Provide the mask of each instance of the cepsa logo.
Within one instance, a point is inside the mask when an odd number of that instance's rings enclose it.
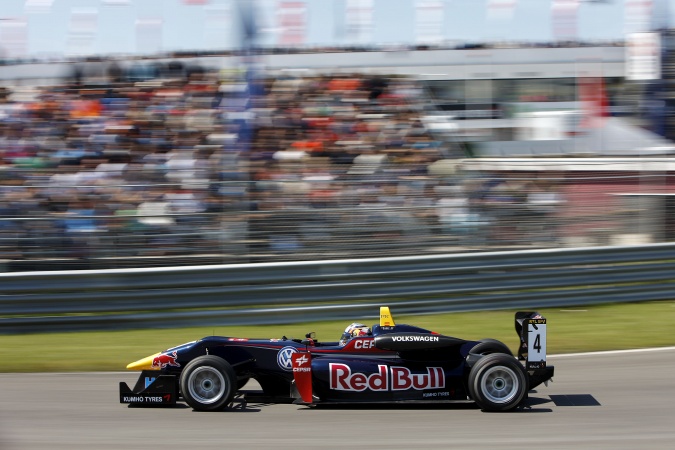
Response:
[[[414,374],[408,368],[395,366],[378,365],[378,372],[367,375],[359,372],[352,373],[349,366],[341,363],[329,363],[330,388],[334,390],[351,391],[359,392],[368,389],[372,391],[405,390],[414,389],[414,390],[437,389],[445,387],[445,377],[444,370],[439,367],[427,367],[426,373]]]
[[[375,348],[375,343],[374,339],[370,338],[372,339],[355,339],[354,342],[354,349],[368,349]]]
[[[311,370],[310,366],[304,367],[300,367],[309,362],[309,358],[305,355],[303,355],[295,359],[295,363],[293,368],[293,372],[310,372]]]

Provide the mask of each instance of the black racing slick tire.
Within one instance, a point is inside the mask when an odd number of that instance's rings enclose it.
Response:
[[[504,353],[509,355],[513,355],[510,349],[505,344],[498,340],[497,339],[481,339],[478,344],[473,347],[469,352],[482,355],[486,355],[496,353]]]
[[[513,409],[525,399],[528,389],[528,382],[527,375],[522,365],[512,355],[501,353],[493,353],[480,358],[474,365],[469,373],[468,382],[469,393],[478,406],[484,411],[507,411]]]
[[[224,409],[232,400],[237,390],[237,378],[234,370],[229,363],[219,357],[211,355],[205,355],[194,359],[183,370],[180,377],[180,386],[182,395],[187,404],[197,411],[216,411]]]

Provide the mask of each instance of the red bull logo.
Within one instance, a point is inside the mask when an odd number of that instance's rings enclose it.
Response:
[[[177,353],[178,352],[174,351],[170,353],[163,353],[153,358],[152,367],[157,367],[164,370],[167,366],[176,367],[180,367],[180,365],[177,361]]]

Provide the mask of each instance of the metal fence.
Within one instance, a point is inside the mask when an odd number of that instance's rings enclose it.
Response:
[[[398,314],[410,314],[512,308],[535,308],[620,302],[667,300],[675,298],[675,244],[653,244],[643,246],[607,247],[386,258],[158,268],[0,274],[0,333],[119,329],[141,327],[217,326],[278,323],[375,317],[380,305],[387,304]]]
[[[49,203],[49,209],[35,209],[42,200],[32,197],[28,186],[14,187],[15,198],[0,202],[0,270],[11,272],[22,271],[91,269],[314,260],[555,248],[642,244],[675,241],[675,196],[670,195],[674,178],[661,173],[593,173],[589,174],[465,172],[460,175],[339,180],[273,180],[221,183],[213,188],[221,193],[216,196],[198,190],[173,195],[169,185],[157,200],[138,203],[103,197],[76,205],[66,199]],[[137,186],[138,192],[153,192],[158,186]]]

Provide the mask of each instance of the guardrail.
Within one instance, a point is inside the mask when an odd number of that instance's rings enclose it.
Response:
[[[106,330],[143,327],[220,326],[239,324],[263,324],[374,317],[380,305],[386,303],[398,314],[412,314],[512,308],[539,308],[619,302],[655,301],[675,298],[675,244],[653,244],[642,246],[575,248],[389,258],[177,267],[171,268],[12,273],[0,274],[0,333],[45,332],[81,330]]]

